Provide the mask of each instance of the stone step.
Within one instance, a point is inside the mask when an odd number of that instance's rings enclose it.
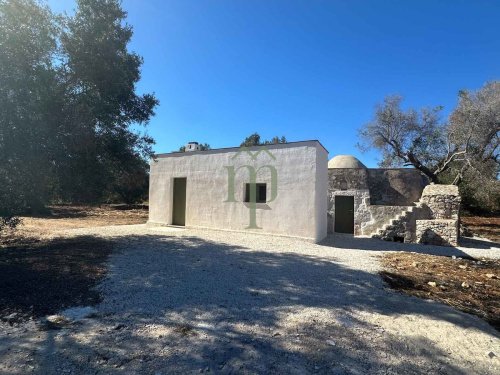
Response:
[[[415,206],[410,206],[405,210],[398,214],[373,232],[370,236],[373,238],[377,238],[384,237],[387,231],[391,231],[396,230],[398,226],[403,225],[405,221],[409,219],[416,209],[422,207],[422,203],[418,202],[415,202]]]

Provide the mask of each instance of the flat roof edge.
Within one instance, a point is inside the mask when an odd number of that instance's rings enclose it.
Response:
[[[400,170],[409,171],[407,170],[417,171],[421,173],[419,170],[413,167],[383,167],[385,168],[380,167],[376,167],[372,168],[368,167],[364,168],[334,168],[330,167],[329,170],[344,169],[342,170],[349,169],[356,169],[375,170],[379,170],[383,171],[388,170]]]
[[[175,157],[192,155],[209,154],[213,154],[225,152],[236,151],[241,149],[241,147],[229,147],[223,148],[212,149],[204,151],[175,152],[155,154],[153,158]],[[328,153],[328,150],[322,145],[320,141],[316,140],[305,140],[303,141],[289,142],[285,143],[271,144],[255,146],[248,147],[249,150],[257,150],[264,147],[269,149],[276,148],[281,148],[305,146],[308,144],[316,144],[320,146]]]

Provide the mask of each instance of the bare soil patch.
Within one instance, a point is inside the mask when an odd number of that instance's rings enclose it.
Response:
[[[35,217],[22,217],[22,223],[16,230],[4,232],[0,240],[0,319],[15,323],[56,313],[64,308],[81,305],[86,306],[100,303],[100,296],[94,288],[106,274],[106,262],[112,250],[113,242],[96,236],[69,237],[61,233],[68,229],[144,223],[147,219],[147,209],[143,206],[111,205],[95,206],[50,206],[46,215]]]
[[[379,273],[389,286],[404,293],[428,299],[439,301],[458,309],[478,316],[485,320],[498,330],[500,330],[500,260],[484,259],[477,260],[472,258],[465,259],[422,254],[398,252],[382,255],[382,263],[385,270]]]
[[[462,224],[471,232],[480,237],[483,237],[495,242],[500,243],[500,217],[489,217],[471,216],[466,217],[462,217],[461,220]]]
[[[141,224],[147,222],[148,214],[147,206],[141,205],[111,205],[89,206],[73,206],[61,205],[59,206],[49,206],[47,215],[42,215],[35,217],[21,217],[22,223],[16,230],[1,233],[0,246],[27,246],[31,244],[45,242],[56,239],[60,232],[66,230],[70,229],[116,225],[122,225]]]
[[[87,236],[65,239],[58,239],[45,244],[26,247],[12,247],[0,249],[0,319],[15,323],[56,313],[62,309],[72,306],[85,306],[98,304],[101,299],[99,293],[93,289],[106,274],[105,264],[112,250],[112,242],[104,239]]]

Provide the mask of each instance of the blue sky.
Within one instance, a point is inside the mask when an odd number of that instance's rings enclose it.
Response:
[[[363,153],[356,149],[357,129],[372,118],[374,106],[389,94],[402,94],[405,98],[405,105],[415,107],[443,105],[445,117],[456,103],[458,89],[481,87],[486,81],[500,78],[500,1],[474,0],[362,1],[264,0],[124,0],[123,7],[128,13],[128,23],[134,27],[134,36],[130,48],[144,57],[142,79],[138,87],[139,92],[155,92],[161,103],[147,130],[156,140],[155,152],[169,152],[191,140],[209,143],[213,148],[236,146],[249,134],[257,131],[264,138],[285,135],[289,141],[317,139],[330,151],[330,157],[337,154],[354,154],[369,166],[376,166],[377,153]],[[48,0],[55,11],[71,11],[75,6],[73,0]]]

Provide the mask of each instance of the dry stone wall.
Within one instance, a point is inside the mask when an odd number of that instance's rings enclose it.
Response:
[[[419,199],[423,188],[427,182],[422,177],[418,171],[413,169],[377,169],[355,168],[330,168],[328,172],[329,181],[328,192],[329,201],[328,210],[328,229],[330,233],[334,232],[335,210],[335,196],[354,196],[354,235],[369,235],[391,218],[402,212]]]
[[[437,185],[431,184],[424,188],[420,202],[428,208],[428,220],[416,220],[416,243],[430,244],[444,246],[457,246],[459,234],[459,214],[461,199],[457,186],[453,185]]]
[[[350,168],[335,168],[328,170],[329,184],[329,190],[332,191],[360,190],[368,190],[368,174],[366,169],[358,168],[354,169]]]
[[[354,196],[354,235],[362,235],[362,224],[368,222],[371,218],[369,208],[369,194],[368,190],[336,190],[334,191],[330,190],[328,194],[328,233],[334,233],[335,211],[335,196]]]
[[[459,192],[458,187],[454,185],[439,185],[431,184],[424,188],[422,195],[421,202],[425,204],[430,209],[431,219],[458,219],[461,199]]]
[[[428,185],[428,180],[421,175],[418,171],[410,169],[377,169],[355,168],[331,168],[328,172],[329,181],[328,192],[329,201],[328,210],[328,232],[334,232],[335,210],[335,196],[354,196],[354,236],[365,235],[392,241],[401,241],[413,243],[425,243],[439,245],[456,246],[458,242],[459,229],[459,211],[461,199],[457,187],[453,185]]]
[[[457,186],[447,185],[430,185],[424,189],[422,197],[416,205],[407,208],[402,214],[398,215],[391,219],[372,235],[372,237],[392,241],[402,241],[410,243],[415,243],[430,244],[444,246],[457,246],[459,233],[459,218],[460,198]]]
[[[378,205],[408,206],[412,205],[420,199],[424,187],[429,184],[429,180],[417,170],[412,168],[394,168],[384,169],[374,168],[372,169],[367,169],[368,178],[367,182],[370,193],[371,205]]]
[[[418,243],[445,246],[458,246],[458,220],[454,219],[433,219],[429,220],[416,220],[416,237]]]
[[[370,196],[367,183],[367,173],[366,169],[360,168],[336,168],[328,170],[328,175],[329,179],[328,186],[328,233],[334,233],[335,211],[335,196],[354,196],[354,235],[362,235],[361,225],[370,220],[370,213],[368,208],[370,204]]]

